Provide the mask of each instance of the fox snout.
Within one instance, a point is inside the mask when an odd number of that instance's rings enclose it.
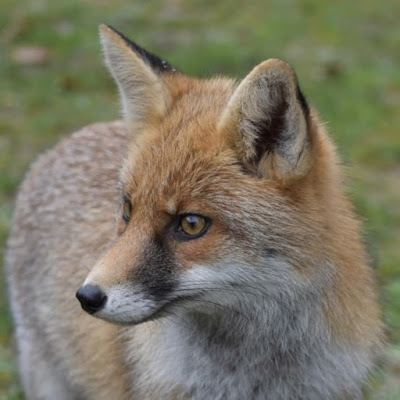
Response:
[[[94,285],[86,284],[77,291],[76,296],[80,303],[83,309],[90,314],[93,314],[103,308],[107,300],[107,296],[99,287]]]
[[[134,324],[139,323],[154,315],[162,307],[171,300],[178,264],[172,260],[171,252],[167,247],[141,232],[137,225],[126,230],[105,253],[97,262],[92,269],[76,295],[84,311],[98,318],[119,324]]]

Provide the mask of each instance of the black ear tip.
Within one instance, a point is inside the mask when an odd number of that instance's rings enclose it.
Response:
[[[111,25],[107,24],[103,24],[99,26],[101,27],[105,27],[109,30],[110,30],[116,34],[120,37],[126,42],[129,44],[134,43],[129,39],[122,33]]]
[[[162,59],[150,52],[149,52],[138,45],[112,26],[110,25],[100,25],[100,29],[102,29],[102,26],[106,27],[112,31],[122,39],[131,49],[149,65],[157,72],[161,73],[168,72],[177,72],[177,69],[170,64],[166,61]]]
[[[296,90],[297,94],[297,98],[302,108],[305,118],[308,119],[309,113],[310,112],[308,103],[304,95],[299,86],[298,84]]]
[[[101,23],[100,25],[99,23],[99,30],[100,32],[105,31],[111,31],[115,33],[116,34],[121,37],[123,36],[121,32],[120,32],[112,26],[108,24]]]

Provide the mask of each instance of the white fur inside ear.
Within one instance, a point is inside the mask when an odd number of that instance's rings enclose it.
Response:
[[[124,39],[111,29],[103,25],[100,28],[100,36],[106,64],[117,84],[120,94],[124,116],[128,123],[132,131],[140,130],[145,125],[165,115],[170,102],[170,95],[161,75],[157,74],[129,45]]]

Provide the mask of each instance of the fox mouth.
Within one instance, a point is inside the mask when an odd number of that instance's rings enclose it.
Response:
[[[112,323],[117,325],[132,326],[146,322],[156,320],[169,315],[173,315],[172,309],[180,306],[186,303],[190,303],[192,300],[199,299],[202,293],[179,294],[174,296],[173,292],[161,299],[145,293],[147,291],[139,290],[132,294],[132,291],[125,287],[121,290],[117,290],[109,292],[109,296],[102,309],[96,312],[91,314],[95,317]],[[127,289],[126,293],[123,289]]]
[[[200,297],[200,294],[195,294],[191,295],[181,295],[171,299],[166,302],[160,307],[154,311],[151,315],[147,316],[140,320],[136,319],[122,324],[126,325],[136,325],[147,322],[152,321],[168,316],[169,310],[173,307],[185,303]]]

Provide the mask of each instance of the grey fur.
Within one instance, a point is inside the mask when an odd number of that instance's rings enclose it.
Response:
[[[35,163],[20,189],[8,244],[6,260],[12,310],[15,320],[21,376],[28,400],[72,399],[103,400],[265,400],[361,400],[361,389],[381,348],[382,330],[373,281],[359,237],[359,226],[342,191],[335,152],[314,112],[305,114],[306,104],[299,94],[296,76],[290,66],[278,60],[268,60],[256,67],[236,89],[233,81],[222,79],[203,81],[152,71],[147,61],[119,34],[103,25],[101,31],[106,61],[119,87],[129,129],[121,122],[92,125],[67,138]],[[209,233],[198,239],[180,243],[170,230],[176,213],[202,213],[213,222]],[[82,312],[74,294],[84,282],[98,285],[108,298],[105,306],[92,317]],[[122,195],[117,185],[120,178],[136,212],[117,238],[115,218]],[[245,168],[250,159],[257,169]]]
[[[233,264],[198,267],[182,278],[181,287],[207,287],[206,295],[188,303],[183,308],[179,305],[172,309],[173,313],[170,319],[162,322],[162,343],[149,337],[150,359],[142,358],[134,361],[141,365],[148,365],[148,370],[140,369],[141,382],[153,380],[155,375],[163,383],[159,398],[164,398],[177,385],[194,400],[215,399],[283,400],[362,399],[360,385],[370,367],[370,362],[364,351],[336,341],[326,328],[322,311],[321,292],[330,288],[330,276],[320,277],[320,287],[301,283],[290,265],[279,258],[260,261],[264,263],[249,275],[249,266]],[[134,341],[132,341],[132,354],[136,354]]]
[[[115,345],[115,351],[97,345],[95,332],[106,328],[105,323],[83,314],[72,295],[79,287],[98,256],[114,239],[114,215],[119,199],[116,184],[126,142],[126,129],[121,123],[89,127],[64,141],[35,164],[21,188],[10,235],[7,259],[11,302],[15,319],[21,374],[28,399],[116,399],[181,399],[206,400],[210,399],[327,400],[362,399],[361,385],[373,364],[373,357],[360,346],[336,339],[328,329],[323,312],[324,305],[333,308],[339,305],[325,303],[336,282],[335,267],[327,260],[316,266],[312,278],[300,275],[286,254],[305,262],[309,259],[288,241],[276,249],[259,249],[259,242],[268,243],[285,232],[285,219],[278,215],[275,222],[267,207],[264,215],[252,214],[253,223],[269,221],[273,231],[264,230],[263,238],[254,234],[248,249],[235,249],[235,257],[214,265],[199,265],[180,275],[174,294],[199,297],[172,306],[159,320],[128,328],[110,326],[110,340],[107,345]],[[155,306],[157,300],[145,296],[146,290],[139,287],[135,291],[123,289],[108,306],[119,307],[129,318],[134,309],[128,305],[133,303],[138,311]],[[241,215],[230,213],[228,206],[224,212],[239,234],[249,234],[253,228],[239,222],[247,220]],[[80,345],[86,335],[92,335],[93,347],[88,357],[83,357]],[[127,373],[129,389],[119,382],[118,377]],[[248,251],[257,254],[249,264]],[[319,240],[306,230],[308,240]],[[96,367],[96,377],[85,365]],[[224,198],[215,197],[214,202],[223,204]],[[250,203],[244,214],[253,212]]]

